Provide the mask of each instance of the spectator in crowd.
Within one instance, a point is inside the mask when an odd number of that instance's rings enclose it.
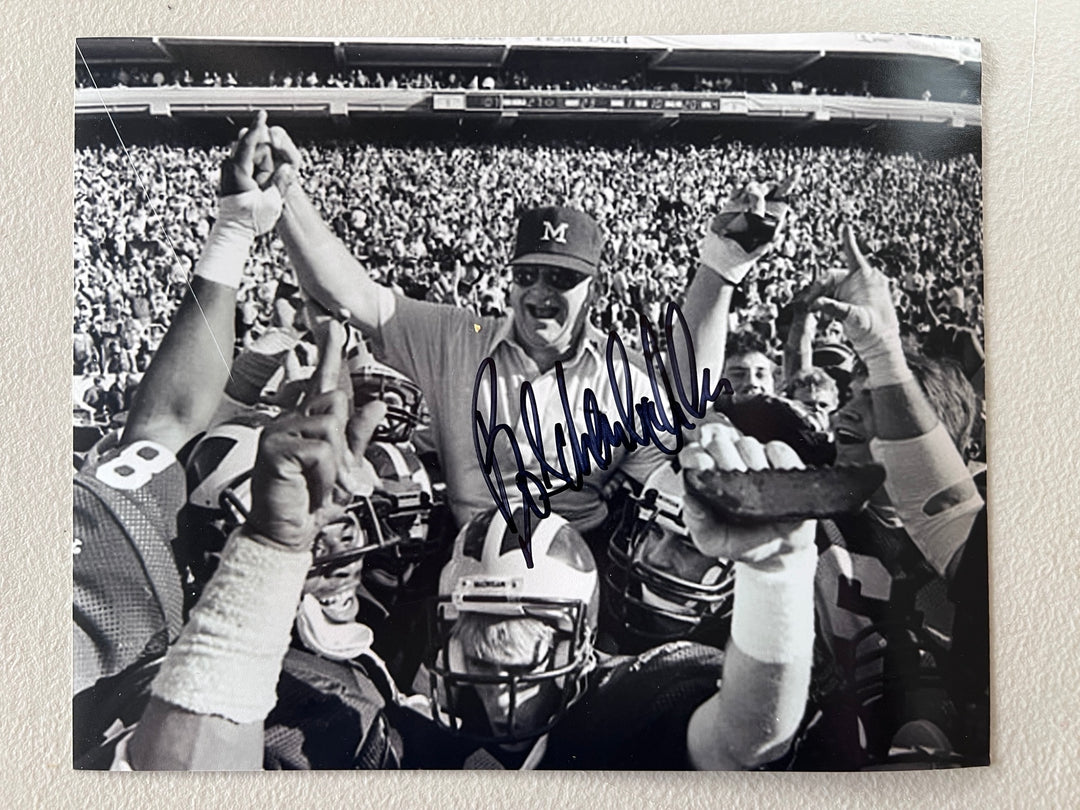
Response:
[[[849,147],[761,146],[732,142],[701,145],[661,142],[647,149],[631,141],[620,147],[570,142],[379,145],[327,140],[305,145],[312,202],[372,278],[411,297],[461,305],[489,316],[503,308],[511,283],[502,261],[517,211],[546,202],[577,207],[594,217],[607,236],[592,319],[597,327],[628,329],[638,308],[650,313],[669,300],[681,303],[697,257],[696,228],[730,191],[736,177],[758,172],[776,176],[804,166],[808,180],[794,205],[792,223],[778,250],[764,260],[742,299],[733,301],[730,326],[735,333],[767,320],[767,310],[789,306],[796,290],[843,259],[827,224],[844,214],[857,214],[868,244],[905,244],[918,259],[918,270],[897,268],[910,301],[900,311],[903,328],[921,339],[940,321],[970,330],[974,346],[982,340],[981,173],[969,156],[935,160]],[[126,152],[106,145],[81,147],[76,154],[74,284],[81,374],[140,368],[178,306],[193,259],[212,222],[211,178],[223,154],[218,148],[130,144]],[[237,296],[251,340],[271,326],[273,304],[258,289],[275,281],[295,282],[280,238],[265,235],[253,247],[250,272]],[[825,317],[811,329],[811,345],[843,342],[841,324]],[[123,327],[128,318],[150,319],[141,337]],[[770,326],[768,353],[780,357],[780,335]],[[132,167],[147,180],[145,198],[130,180]],[[438,281],[459,265],[462,279],[453,286]]]
[[[776,385],[776,365],[767,353],[767,345],[758,334],[752,331],[744,331],[740,333],[734,333],[729,337],[725,359],[723,375],[731,383],[734,393],[746,395],[771,395],[775,393]]]

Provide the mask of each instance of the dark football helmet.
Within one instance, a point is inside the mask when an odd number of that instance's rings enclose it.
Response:
[[[220,551],[229,533],[247,520],[251,504],[251,478],[262,430],[273,417],[274,413],[256,410],[239,416],[211,428],[196,445],[187,463],[188,505],[181,523],[186,524],[190,557],[197,557],[196,551],[211,555]],[[387,521],[387,516],[393,512],[386,502],[396,503],[397,498],[381,497],[377,490],[370,495],[356,495],[342,505],[341,514],[322,528],[314,544],[311,575],[323,576],[334,569],[348,565],[370,552],[390,546],[398,540],[398,533]]]
[[[381,483],[370,499],[385,532],[392,534],[393,541],[384,549],[377,550],[367,561],[365,567],[365,581],[384,602],[395,601],[401,597],[418,565],[447,550],[452,534],[442,529],[451,522],[447,511],[444,482],[431,480],[434,474],[423,462],[409,442],[395,444],[372,441],[365,453],[365,458],[372,466]],[[434,571],[427,582],[433,588]],[[431,590],[421,596],[425,600],[430,597]]]
[[[612,634],[619,653],[636,653],[665,642],[689,637],[699,629],[712,631],[701,639],[721,647],[725,640],[733,603],[733,563],[703,555],[694,545],[682,518],[684,490],[681,475],[669,464],[655,471],[642,486],[628,480],[624,486],[624,524],[608,544],[608,565],[605,574],[605,616],[613,626],[601,628]]]
[[[516,535],[496,509],[475,517],[458,533],[449,562],[440,577],[435,634],[437,646],[430,664],[430,687],[434,720],[451,732],[487,742],[510,743],[533,739],[549,731],[585,690],[587,675],[595,666],[593,644],[599,597],[597,572],[593,558],[582,536],[560,517],[553,514],[534,527],[531,540],[534,567],[528,567]],[[515,630],[526,630],[525,660],[514,660]],[[512,516],[520,528],[523,524],[523,510],[519,506]],[[486,647],[480,648],[474,641],[486,637]]]

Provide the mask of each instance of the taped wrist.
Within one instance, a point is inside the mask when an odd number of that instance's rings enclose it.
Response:
[[[731,637],[740,650],[757,660],[766,663],[789,663],[808,659],[812,654],[814,635],[814,575],[817,563],[817,548],[812,544],[806,548],[784,555],[782,567],[764,570],[747,563],[737,562],[734,567],[734,602]]]
[[[742,282],[753,265],[753,261],[748,258],[746,253],[734,240],[721,236],[710,230],[699,244],[699,259],[701,264],[735,287]]]
[[[937,572],[944,576],[950,561],[966,541],[983,501],[961,456],[944,426],[939,422],[930,432],[910,439],[898,440],[873,439],[870,443],[871,455],[886,468],[885,489],[909,536]]]
[[[268,190],[252,190],[219,198],[219,216],[208,236],[206,244],[194,269],[194,275],[235,289],[239,288],[250,248],[256,235],[263,233],[273,227],[281,210],[281,195],[273,185]]]
[[[231,535],[221,555],[220,563],[174,646],[169,651],[151,688],[152,694],[171,704],[199,714],[216,715],[240,724],[263,721],[276,703],[276,689],[282,662],[288,645],[303,584],[312,561],[311,554],[265,544],[251,538],[243,526]]]
[[[899,334],[890,334],[867,345],[855,345],[856,352],[866,367],[870,388],[878,388],[905,383],[914,379],[914,375],[907,364]]]

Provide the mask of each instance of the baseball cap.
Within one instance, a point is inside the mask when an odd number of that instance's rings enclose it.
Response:
[[[591,216],[575,209],[557,206],[532,209],[524,212],[519,219],[515,248],[510,265],[525,264],[546,265],[565,268],[593,276],[598,272],[603,244],[603,238],[599,226]]]

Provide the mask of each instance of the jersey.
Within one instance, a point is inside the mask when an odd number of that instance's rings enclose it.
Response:
[[[84,753],[103,741],[107,731],[121,715],[138,714],[148,695],[149,673],[179,633],[184,616],[181,578],[172,545],[176,532],[176,515],[186,496],[183,471],[171,451],[151,442],[141,441],[106,453],[75,474],[73,485],[73,569],[74,669],[73,696],[74,752],[77,764]]]
[[[331,661],[293,645],[286,653],[277,690],[278,702],[264,723],[264,768],[293,770],[398,768],[401,760],[401,738],[389,725],[384,709],[393,687],[387,683],[385,673],[364,655],[348,662]]]
[[[512,756],[499,750],[478,747],[476,743],[453,735],[409,710],[398,710],[393,719],[405,742],[405,768],[472,769],[573,769],[682,770],[691,768],[687,748],[687,726],[694,711],[717,691],[723,663],[722,650],[678,640],[637,655],[606,658],[588,675],[588,685],[581,699],[572,705],[556,727],[531,750]]]
[[[803,755],[795,768],[856,769],[878,764],[887,757],[895,735],[906,723],[919,720],[932,722],[951,738],[953,710],[941,675],[948,667],[957,607],[949,597],[947,582],[935,572],[899,523],[868,509],[857,515],[819,523],[818,542],[820,553],[815,583],[815,605],[818,627],[811,705],[821,713],[801,747]]]

